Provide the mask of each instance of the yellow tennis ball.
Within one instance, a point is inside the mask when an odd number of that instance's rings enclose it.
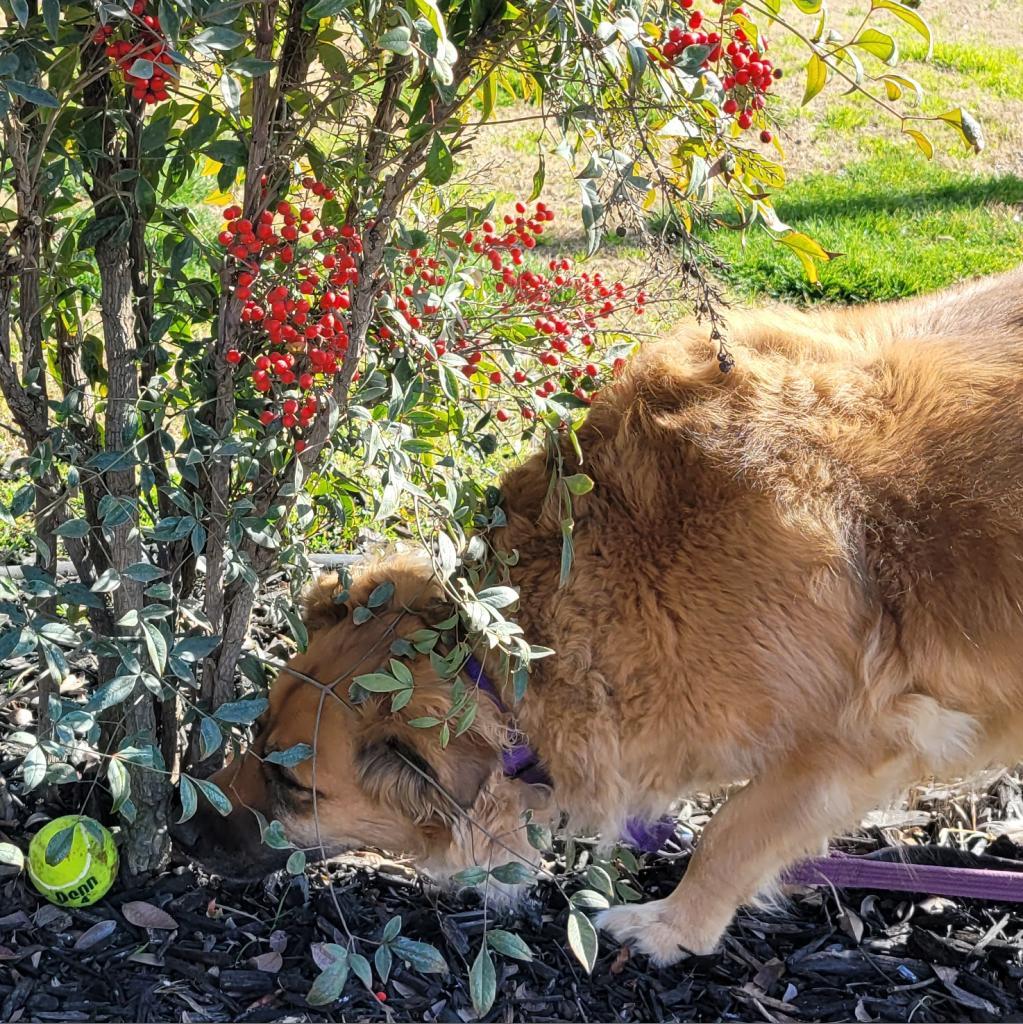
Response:
[[[68,815],[49,822],[33,838],[29,846],[28,873],[35,888],[52,903],[65,906],[85,906],[98,900],[109,890],[116,876],[118,864],[118,854],[111,833],[94,819],[80,815]],[[48,863],[47,850],[52,860],[57,863]]]

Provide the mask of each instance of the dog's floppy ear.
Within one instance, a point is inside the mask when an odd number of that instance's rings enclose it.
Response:
[[[360,752],[357,759],[358,781],[370,796],[392,806],[418,825],[439,824],[450,825],[457,819],[459,810],[469,810],[495,766],[496,753],[484,744],[476,742],[453,744],[441,753],[445,760],[444,768],[439,772],[409,744],[394,736],[371,740]]]

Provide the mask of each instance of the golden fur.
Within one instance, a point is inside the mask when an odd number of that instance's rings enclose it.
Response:
[[[558,653],[538,663],[514,720],[542,757],[553,780],[553,794],[504,779],[499,766],[505,720],[485,698],[473,728],[441,751],[433,733],[408,727],[409,718],[446,710],[448,689],[423,657],[412,662],[416,697],[399,715],[375,698],[356,710],[284,670],[255,750],[315,742],[317,758],[294,768],[297,783],[318,788],[316,829],[309,795],[284,785],[251,754],[228,767],[216,781],[248,804],[280,818],[301,843],[333,849],[369,845],[412,854],[436,874],[532,854],[522,837],[522,813],[529,805],[614,838],[628,815],[660,813],[685,792],[750,779],[709,823],[681,884],[668,899],[607,910],[598,923],[661,963],[713,949],[737,907],[771,884],[784,867],[926,772],[958,773],[1023,753],[1023,273],[1016,272],[918,300],[851,310],[750,312],[731,322],[732,374],[721,375],[705,331],[692,325],[639,352],[620,381],[600,393],[581,431],[582,464],[566,449],[567,471],[587,472],[597,486],[575,502],[575,561],[569,584],[559,589],[560,536],[557,509],[545,506],[550,469],[538,453],[502,481],[508,524],[498,543],[520,555],[511,575],[522,596],[516,617],[530,639]],[[438,597],[420,561],[397,556],[360,573],[346,606],[333,603],[334,582],[323,582],[310,599],[311,643],[291,667],[346,692],[351,677],[386,663],[389,640],[430,622]],[[259,856],[249,816],[237,811],[221,831],[220,850],[236,860]],[[359,627],[345,614],[385,578],[397,584],[390,610]]]

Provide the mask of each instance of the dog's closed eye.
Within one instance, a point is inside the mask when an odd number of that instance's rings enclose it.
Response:
[[[295,796],[311,798],[314,790],[301,781],[292,770],[282,765],[263,760],[263,767],[264,774],[269,783]]]

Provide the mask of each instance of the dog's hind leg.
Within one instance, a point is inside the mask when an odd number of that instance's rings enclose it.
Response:
[[[912,770],[909,758],[890,761],[879,770],[866,769],[851,756],[821,752],[812,759],[796,758],[760,775],[731,797],[707,825],[682,881],[669,897],[644,904],[617,906],[601,913],[596,923],[621,942],[628,942],[658,965],[671,964],[688,954],[705,955],[714,950],[738,907],[749,902],[774,883],[784,868],[804,856],[819,852],[822,841],[881,802],[906,782]]]

